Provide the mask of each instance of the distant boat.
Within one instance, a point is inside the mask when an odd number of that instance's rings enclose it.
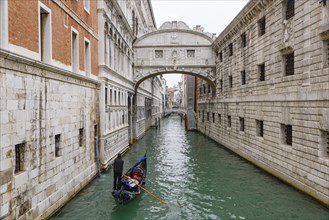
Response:
[[[135,165],[134,165],[122,176],[121,183],[121,189],[112,191],[112,195],[119,204],[124,204],[133,199],[140,194],[141,190],[139,186],[144,186],[145,184],[146,175],[147,171],[147,160],[146,153],[142,158],[138,160]]]

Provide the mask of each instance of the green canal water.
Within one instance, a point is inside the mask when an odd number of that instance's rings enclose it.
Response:
[[[136,162],[147,150],[148,160],[148,174],[145,188],[170,205],[163,205],[144,191],[139,197],[125,205],[117,205],[111,195],[113,174],[111,169],[92,182],[56,214],[52,219],[110,219],[114,220],[165,219],[256,219],[263,220],[278,219],[287,220],[291,219],[298,220],[329,220],[329,210],[316,201],[273,177],[236,155],[227,150],[219,144],[196,132],[186,132],[178,116],[173,116],[162,121],[160,129],[152,129],[123,156],[126,170]]]

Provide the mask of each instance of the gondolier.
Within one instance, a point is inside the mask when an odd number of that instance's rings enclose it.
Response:
[[[121,180],[118,184],[118,190],[113,190],[112,193],[113,196],[119,204],[123,204],[131,200],[135,197],[140,194],[140,188],[144,187],[146,177],[147,167],[147,159],[146,154],[136,162],[123,176]],[[122,171],[121,169],[121,173],[122,175]]]
[[[119,153],[114,161],[113,166],[114,175],[113,186],[113,190],[116,190],[120,188],[121,186],[121,179],[123,170],[123,166],[124,162],[121,158],[121,154]]]

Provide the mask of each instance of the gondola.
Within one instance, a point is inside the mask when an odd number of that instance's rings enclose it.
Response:
[[[139,186],[144,186],[145,184],[146,175],[147,169],[147,160],[146,153],[142,158],[137,161],[121,178],[121,186],[119,190],[114,190],[112,191],[112,195],[119,204],[124,204],[135,198],[136,196],[140,195],[141,190]]]

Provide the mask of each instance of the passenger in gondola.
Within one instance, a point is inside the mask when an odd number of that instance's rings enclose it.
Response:
[[[124,162],[121,158],[121,154],[119,153],[114,161],[113,166],[114,179],[113,182],[113,190],[115,190],[120,189],[121,185],[121,179],[123,170],[123,166]]]

